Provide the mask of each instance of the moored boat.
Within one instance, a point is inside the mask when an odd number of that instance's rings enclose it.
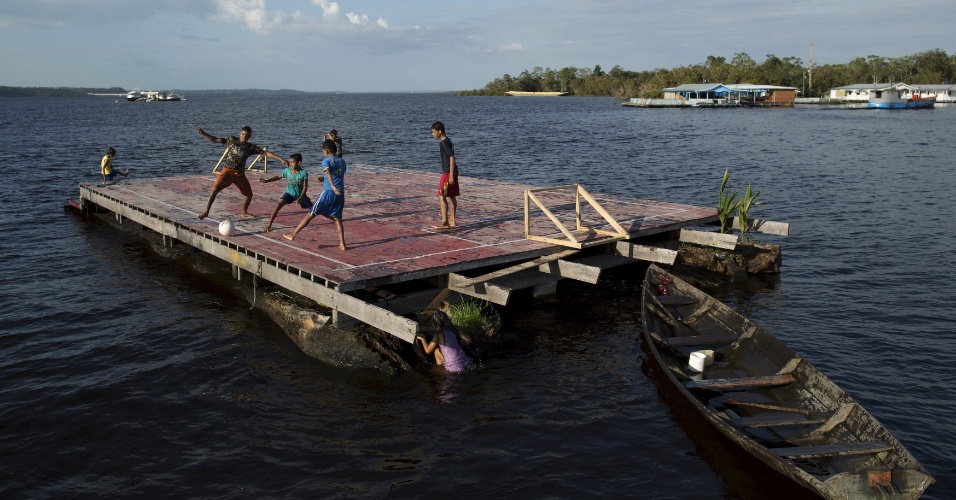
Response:
[[[566,96],[570,95],[570,92],[561,92],[557,91],[553,92],[547,91],[507,91],[506,94],[513,96],[530,96],[551,97]]]
[[[141,91],[137,88],[132,89],[134,90],[129,91],[126,95],[126,99],[129,101],[136,101],[142,99],[143,95]]]
[[[828,499],[916,499],[935,481],[892,434],[836,384],[781,341],[731,308],[652,263],[645,276],[642,295],[644,333],[648,348],[668,379],[706,420],[747,452],[794,481]]]
[[[931,108],[935,106],[936,100],[936,96],[930,96],[924,97],[920,95],[918,91],[914,91],[911,97],[907,98],[903,98],[899,89],[893,88],[879,90],[871,90],[868,97],[867,107],[878,109],[916,109]]]
[[[180,101],[185,100],[185,97],[181,94],[173,92],[160,92],[157,97],[159,101]]]

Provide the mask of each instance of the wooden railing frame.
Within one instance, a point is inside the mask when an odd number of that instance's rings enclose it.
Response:
[[[261,147],[263,152],[259,154],[253,159],[252,163],[247,166],[245,170],[268,172],[267,157],[266,152],[268,151],[268,147]],[[211,173],[217,173],[223,160],[228,152],[228,148],[227,147],[214,167]],[[254,168],[255,166],[261,159],[262,163],[262,168]]]
[[[559,186],[529,189],[524,191],[524,208],[525,214],[524,227],[526,239],[565,246],[578,249],[619,240],[625,240],[630,238],[629,234],[579,183]],[[568,229],[544,204],[534,193],[545,191],[556,191],[566,189],[573,189],[575,193],[575,211],[576,227],[574,232]],[[568,240],[532,235],[530,229],[530,204],[531,200],[551,220]],[[584,226],[582,222],[581,211],[581,202],[582,198],[606,220],[617,232],[612,232]],[[583,242],[578,241],[576,234],[586,234],[600,234],[604,238],[597,238]]]

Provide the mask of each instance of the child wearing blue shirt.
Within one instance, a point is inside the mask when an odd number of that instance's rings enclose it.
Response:
[[[335,223],[340,242],[339,249],[346,250],[342,217],[345,199],[344,177],[347,168],[345,160],[333,155],[337,150],[335,143],[330,139],[323,142],[323,154],[325,158],[322,163],[325,178],[323,192],[312,207],[310,213],[305,216],[292,233],[282,234],[285,239],[292,241],[298,233],[308,225],[315,216],[322,215]]]

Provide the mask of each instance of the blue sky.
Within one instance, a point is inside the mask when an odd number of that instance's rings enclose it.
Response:
[[[704,62],[709,55],[730,58],[744,52],[760,63],[769,54],[808,60],[812,41],[814,64],[844,63],[858,56],[898,57],[934,49],[956,53],[953,23],[956,18],[956,2],[949,0],[902,2],[895,0],[726,0],[669,2],[630,0],[485,0],[477,1],[371,0],[5,0],[0,8],[0,85],[15,86],[117,87],[162,90],[285,88],[308,91],[436,91],[480,88],[495,78],[539,67],[602,67],[605,71],[618,64],[626,70],[654,70]]]

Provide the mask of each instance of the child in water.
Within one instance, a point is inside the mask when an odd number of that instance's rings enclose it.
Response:
[[[460,343],[468,344],[471,340],[465,335],[460,333],[458,329],[453,325],[449,317],[443,311],[437,311],[432,315],[431,324],[433,331],[427,334],[427,338],[422,336],[416,337],[421,343],[426,355],[434,354],[436,363],[444,368],[447,372],[454,373],[463,372],[473,365],[472,361],[462,347]]]

